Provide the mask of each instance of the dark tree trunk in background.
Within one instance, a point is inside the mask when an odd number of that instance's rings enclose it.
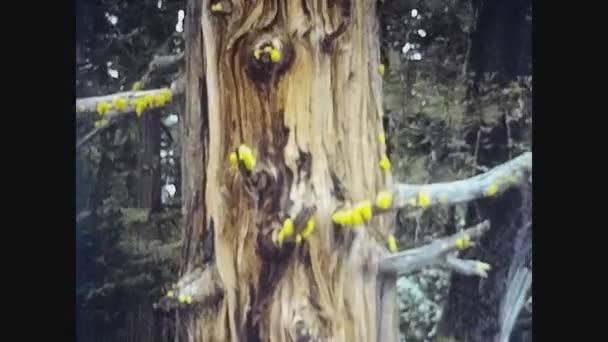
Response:
[[[471,69],[475,74],[474,80],[476,84],[483,79],[483,73],[497,72],[498,80],[509,81],[520,75],[528,75],[532,72],[530,68],[531,56],[531,21],[527,21],[526,17],[530,12],[530,0],[482,0],[473,2],[477,7],[478,18],[475,31],[472,36],[471,61]]]
[[[156,110],[151,110],[144,113],[142,117],[138,119],[138,133],[137,140],[134,145],[138,149],[136,154],[137,164],[135,183],[130,196],[136,208],[148,210],[151,214],[161,210],[161,201],[160,194],[161,184],[160,153],[161,131],[160,112]],[[161,324],[161,312],[153,311],[153,302],[148,294],[148,290],[144,290],[130,296],[131,304],[127,305],[126,322],[127,342],[149,342],[160,341],[161,334],[158,328]],[[156,230],[147,229],[143,231],[137,230],[135,238],[144,244],[153,239],[158,239]]]
[[[156,110],[151,110],[140,118],[139,127],[139,141],[137,145],[140,150],[137,156],[138,161],[137,172],[135,202],[137,208],[150,208],[151,213],[159,210],[161,206],[161,201],[160,192],[161,188],[160,165],[160,152],[161,130],[160,113]]]
[[[529,263],[531,255],[531,226],[526,224],[530,221],[529,204],[525,201],[529,195],[529,189],[513,189],[496,198],[489,198],[472,202],[469,206],[468,225],[477,222],[482,218],[491,220],[491,229],[480,241],[476,247],[463,253],[462,257],[483,260],[491,264],[492,269],[487,279],[453,274],[447,303],[439,328],[439,336],[451,336],[459,341],[480,342],[497,341],[497,336],[500,330],[500,306],[513,270],[518,267],[530,267]],[[530,61],[530,22],[526,22],[530,9],[529,0],[489,0],[473,2],[477,7],[478,15],[476,29],[472,36],[471,70],[475,72],[474,81],[469,93],[476,103],[480,95],[479,88],[483,80],[483,74],[496,72],[495,82],[504,85],[520,76],[531,74]],[[477,161],[478,165],[493,166],[509,160],[506,138],[507,134],[504,122],[490,132],[490,142],[495,146],[490,149],[480,149]],[[476,139],[469,139],[474,144]]]

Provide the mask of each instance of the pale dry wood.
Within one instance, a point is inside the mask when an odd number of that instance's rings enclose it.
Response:
[[[427,266],[444,263],[446,255],[459,249],[459,240],[468,237],[471,241],[477,239],[490,229],[490,221],[485,221],[473,227],[464,230],[446,238],[436,240],[424,246],[389,255],[383,259],[380,268],[381,273],[392,274],[399,276],[408,274]]]
[[[484,173],[462,180],[429,184],[413,184],[395,183],[392,189],[393,201],[391,209],[429,207],[439,205],[450,205],[498,195],[508,189],[528,181],[529,172],[532,167],[532,152],[526,152],[507,162],[495,167]]]

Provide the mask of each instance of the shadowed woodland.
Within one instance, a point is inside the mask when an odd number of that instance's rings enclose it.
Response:
[[[77,340],[82,341],[532,341],[532,225],[532,106],[531,3],[523,0],[250,1],[206,0],[105,1],[77,0],[76,55],[76,283]]]

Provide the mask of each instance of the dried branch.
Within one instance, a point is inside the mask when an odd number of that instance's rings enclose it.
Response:
[[[214,264],[204,269],[197,268],[186,274],[177,282],[168,295],[162,298],[159,302],[154,304],[154,308],[159,308],[167,311],[176,308],[181,305],[194,305],[198,304],[204,306],[212,304],[222,299],[224,292],[224,288],[216,266]]]
[[[155,72],[160,72],[165,71],[174,67],[179,63],[183,62],[184,58],[184,52],[180,52],[180,53],[173,55],[159,56],[155,56],[150,63],[147,71],[142,78],[142,84],[147,85],[150,79],[150,75]]]
[[[105,119],[110,120],[120,115],[134,112],[136,110],[134,100],[145,98],[149,96],[156,97],[165,95],[168,89],[151,89],[153,90],[135,91],[129,91],[116,93],[108,95],[99,96],[77,99],[76,106],[77,114],[90,113],[98,112],[98,105],[101,103],[106,103],[112,106],[103,114]],[[117,101],[121,101],[123,100],[127,101],[124,108],[117,109],[115,105],[112,104]],[[173,92],[171,89],[171,93],[173,96]]]
[[[427,266],[438,264],[446,264],[446,256],[452,252],[462,248],[462,241],[470,241],[478,238],[484,234],[490,227],[490,222],[486,221],[446,238],[436,240],[422,247],[404,251],[390,255],[384,258],[380,265],[380,272],[387,274],[394,274],[398,276],[405,275]]]
[[[457,181],[424,185],[400,184],[394,184],[392,193],[393,199],[391,209],[404,208],[415,208],[433,206],[439,204],[445,205],[471,201],[476,199],[495,196],[513,186],[523,183],[527,179],[525,171],[529,171],[532,167],[532,152],[527,152],[482,174],[469,178]]]
[[[453,254],[447,254],[445,260],[445,264],[452,270],[458,273],[468,276],[473,276],[473,275],[485,278],[487,277],[487,272],[490,268],[489,264],[476,260],[471,260],[461,259],[457,257]]]
[[[104,126],[96,128],[87,133],[83,138],[79,139],[76,145],[76,150],[80,149],[81,147],[99,133],[109,127],[117,119],[125,114],[133,113],[136,109],[136,105],[134,100],[145,98],[150,96],[155,97],[166,95],[167,89],[152,89],[154,90],[118,92],[114,94],[77,99],[76,104],[77,119],[79,114],[98,112],[98,104],[103,103],[111,104],[120,101],[126,101],[125,106],[118,110],[114,104],[104,115],[104,119],[109,123]],[[182,74],[170,86],[171,97],[181,96],[185,90],[185,78]],[[155,108],[162,107],[151,103],[149,107]]]

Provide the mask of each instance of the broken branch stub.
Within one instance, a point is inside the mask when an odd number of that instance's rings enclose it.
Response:
[[[424,246],[390,255],[384,258],[381,263],[379,269],[381,273],[392,274],[399,276],[405,275],[427,266],[445,263],[445,256],[450,253],[468,246],[463,246],[463,241],[470,241],[479,238],[490,229],[490,224],[487,220],[473,227],[464,230],[449,237],[436,240]]]

